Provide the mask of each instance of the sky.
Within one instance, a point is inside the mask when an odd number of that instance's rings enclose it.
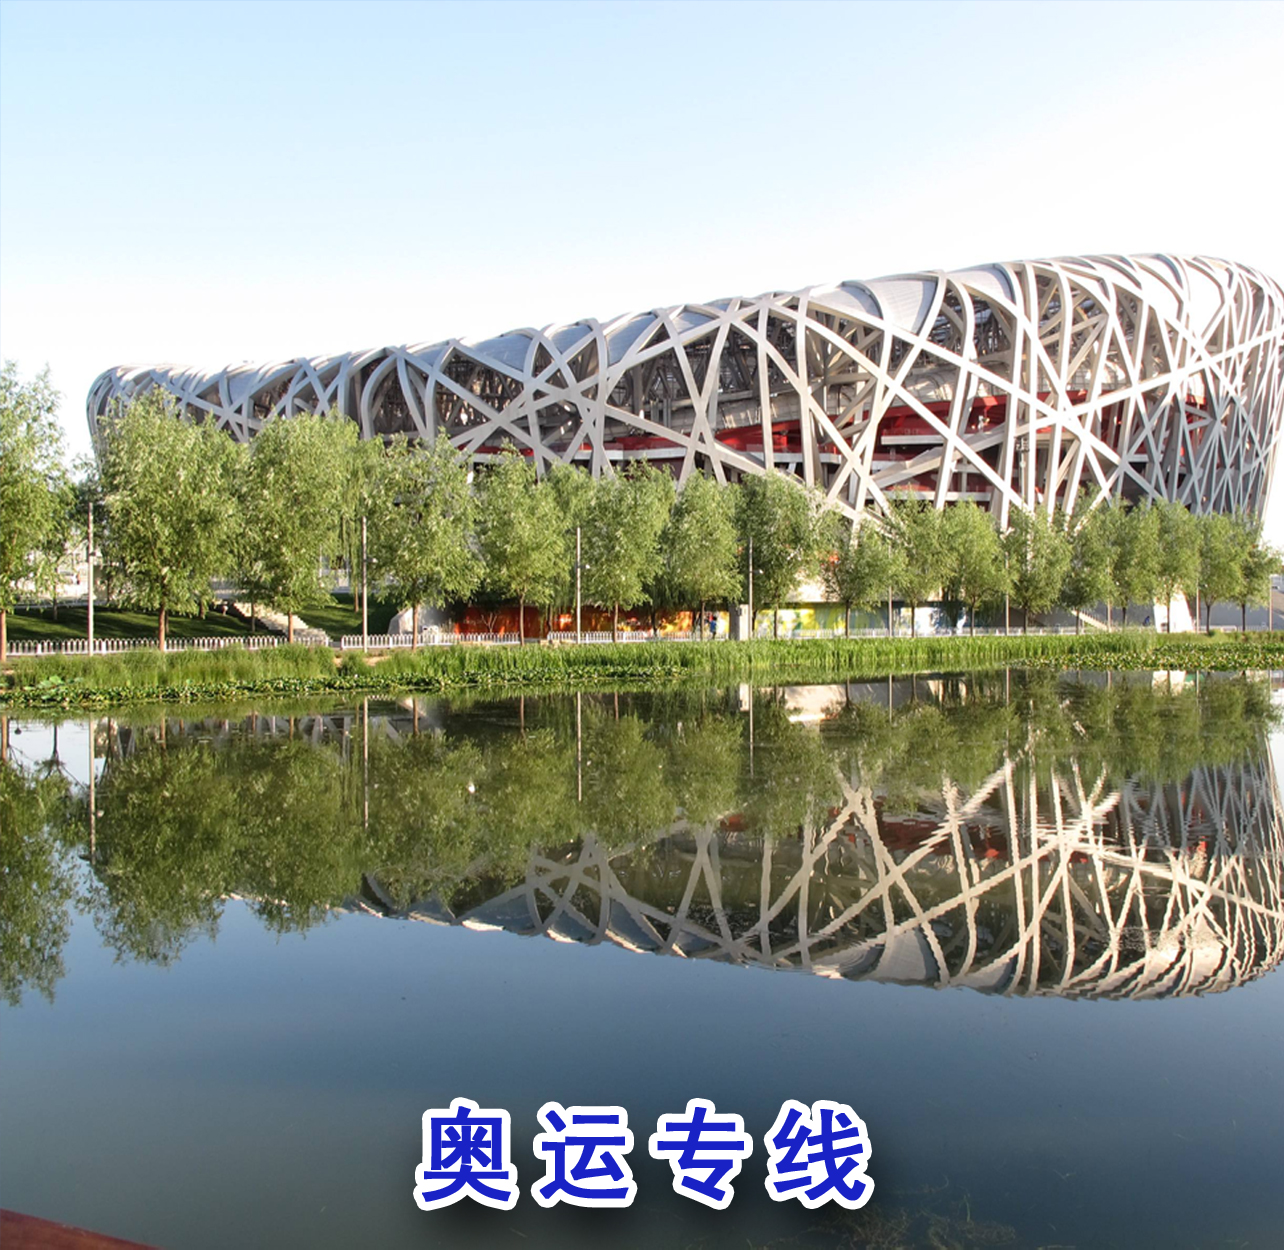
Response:
[[[1097,252],[1167,251],[1225,256],[1284,279],[1284,3],[650,3],[133,3],[0,0],[0,358],[15,360],[24,378],[49,366],[72,454],[89,451],[84,401],[93,378],[111,365],[167,362],[205,367],[506,331],[687,301],[971,263]],[[1284,543],[1284,486],[1271,503],[1267,532]]]

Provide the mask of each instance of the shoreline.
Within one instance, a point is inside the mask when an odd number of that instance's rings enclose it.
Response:
[[[1239,671],[1284,668],[1284,634],[1165,635],[1136,632],[1110,634],[796,640],[599,644],[529,645],[523,648],[470,645],[368,654],[297,645],[254,653],[235,648],[210,653],[141,651],[106,656],[15,659],[0,677],[0,712],[271,698],[490,690],[515,693],[586,687],[758,682],[847,680],[921,673],[1019,667],[1129,671]]]

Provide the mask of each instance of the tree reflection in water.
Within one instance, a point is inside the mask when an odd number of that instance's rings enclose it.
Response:
[[[840,977],[1023,994],[1124,997],[1177,995],[1226,989],[1274,967],[1284,949],[1284,870],[1279,797],[1266,736],[1274,720],[1266,683],[1231,679],[1179,683],[1002,673],[849,687],[526,698],[519,718],[507,704],[412,703],[302,716],[96,724],[97,747],[106,757],[91,817],[88,796],[9,760],[0,768],[0,826],[3,830],[2,992],[14,1001],[24,985],[52,994],[73,905],[86,907],[119,957],[168,963],[193,939],[214,933],[227,898],[241,898],[274,930],[302,930],[337,912],[355,910]]]

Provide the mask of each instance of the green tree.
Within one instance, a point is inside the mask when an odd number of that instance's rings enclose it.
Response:
[[[1008,587],[1003,547],[992,517],[971,501],[962,501],[945,510],[941,520],[941,535],[945,570],[944,587],[946,599],[967,605],[970,631],[974,636],[976,612],[980,605],[1001,599]]]
[[[69,491],[63,463],[62,435],[57,420],[58,394],[50,383],[47,369],[26,385],[19,380],[15,363],[7,360],[0,369],[0,664],[7,660],[7,616],[16,604],[20,590],[26,583],[47,584],[52,553],[61,551]]]
[[[584,593],[589,602],[612,611],[612,637],[617,639],[620,606],[636,607],[648,600],[646,587],[660,561],[660,539],[673,504],[674,492],[672,478],[648,464],[632,465],[630,472],[599,481],[592,494],[583,533]]]
[[[1092,501],[1084,499],[1066,525],[1070,544],[1070,559],[1060,597],[1060,603],[1075,615],[1077,634],[1083,628],[1080,613],[1100,602],[1108,601],[1111,596],[1112,529],[1115,518],[1113,509],[1103,501],[1093,506]]]
[[[673,602],[697,609],[700,637],[704,636],[705,607],[708,602],[731,602],[740,594],[741,582],[738,565],[738,545],[732,497],[727,490],[705,475],[698,473],[691,476],[678,495],[661,538],[661,551],[664,564],[664,584]]]
[[[118,564],[125,582],[124,598],[158,614],[158,643],[164,651],[169,611],[196,611],[212,600],[211,579],[229,570],[235,515],[233,487],[234,443],[211,423],[195,424],[177,411],[171,398],[154,388],[107,415],[100,423],[100,469],[106,515],[102,545],[107,557]]]
[[[548,482],[538,480],[533,464],[521,454],[511,450],[501,456],[480,478],[478,536],[486,584],[499,595],[519,600],[519,639],[524,643],[525,609],[528,602],[544,608],[550,607],[565,572],[566,545],[558,499]]]
[[[1246,552],[1242,531],[1233,518],[1225,514],[1211,513],[1199,517],[1200,551],[1199,592],[1204,607],[1206,630],[1211,633],[1211,614],[1214,603],[1222,601],[1238,602],[1241,596],[1244,576],[1243,562]]]
[[[1060,517],[1049,517],[1020,510],[1013,513],[1010,529],[1004,539],[1013,600],[1023,611],[1023,633],[1028,631],[1030,613],[1048,612],[1058,603],[1071,560],[1071,544]]]
[[[929,503],[919,500],[893,502],[890,520],[892,540],[898,554],[896,591],[911,608],[911,636],[916,637],[917,609],[942,587],[945,575],[945,551],[942,514]]]
[[[1160,596],[1167,606],[1167,632],[1171,633],[1172,601],[1179,589],[1184,592],[1198,583],[1200,556],[1200,538],[1197,520],[1184,505],[1166,500],[1154,509],[1158,518],[1158,536],[1157,587]]]
[[[1247,606],[1260,606],[1268,602],[1271,592],[1270,578],[1281,571],[1281,553],[1261,542],[1261,522],[1248,514],[1239,513],[1234,518],[1242,554],[1240,587],[1236,599],[1241,608],[1241,631],[1246,632]]]
[[[389,447],[384,473],[372,507],[373,562],[399,607],[412,609],[412,649],[418,646],[420,607],[440,608],[469,596],[481,581],[482,567],[474,546],[478,504],[470,483],[471,473],[448,438],[441,436],[431,445],[411,445],[401,435]]]
[[[340,521],[358,441],[357,425],[339,415],[305,414],[268,421],[253,442],[244,475],[241,520],[254,583],[265,601],[288,615],[288,640],[293,641],[295,615],[326,602],[327,596],[321,581],[322,557],[337,557],[340,550]]]
[[[844,631],[850,632],[850,618],[853,608],[874,610],[881,607],[888,599],[899,574],[895,552],[884,530],[871,520],[866,520],[854,527],[846,517],[834,513],[830,529],[831,558],[823,564],[822,571],[828,592],[845,606]],[[890,632],[892,622],[889,607],[888,628]]]
[[[1114,529],[1114,557],[1112,561],[1112,598],[1122,608],[1122,624],[1126,627],[1128,604],[1152,605],[1155,601],[1159,585],[1160,539],[1160,523],[1158,510],[1147,504],[1138,504],[1116,514]]]
[[[737,525],[747,561],[751,543],[756,612],[759,603],[773,610],[773,636],[778,637],[779,606],[802,577],[814,568],[822,545],[822,501],[819,496],[791,478],[774,471],[748,476],[739,485],[736,503]],[[749,627],[752,636],[755,623],[751,620]]]
[[[550,608],[571,608],[575,601],[575,531],[586,526],[598,485],[597,480],[581,468],[559,462],[552,465],[546,476],[547,486],[556,500],[559,516],[558,531],[563,538],[565,549],[562,564],[562,573],[554,589]]]

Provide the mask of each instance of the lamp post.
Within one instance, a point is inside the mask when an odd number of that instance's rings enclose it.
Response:
[[[87,643],[88,653],[92,655],[94,651],[94,603],[93,558],[94,539],[93,530],[93,504],[92,499],[88,503],[87,540]]]
[[[575,620],[576,640],[577,644],[582,644],[582,629],[581,616],[582,606],[581,583],[581,573],[583,569],[592,567],[581,562],[581,526],[576,526],[575,587]]]
[[[368,648],[368,574],[367,517],[363,514],[361,522],[361,588],[362,610],[362,649],[364,653]]]

